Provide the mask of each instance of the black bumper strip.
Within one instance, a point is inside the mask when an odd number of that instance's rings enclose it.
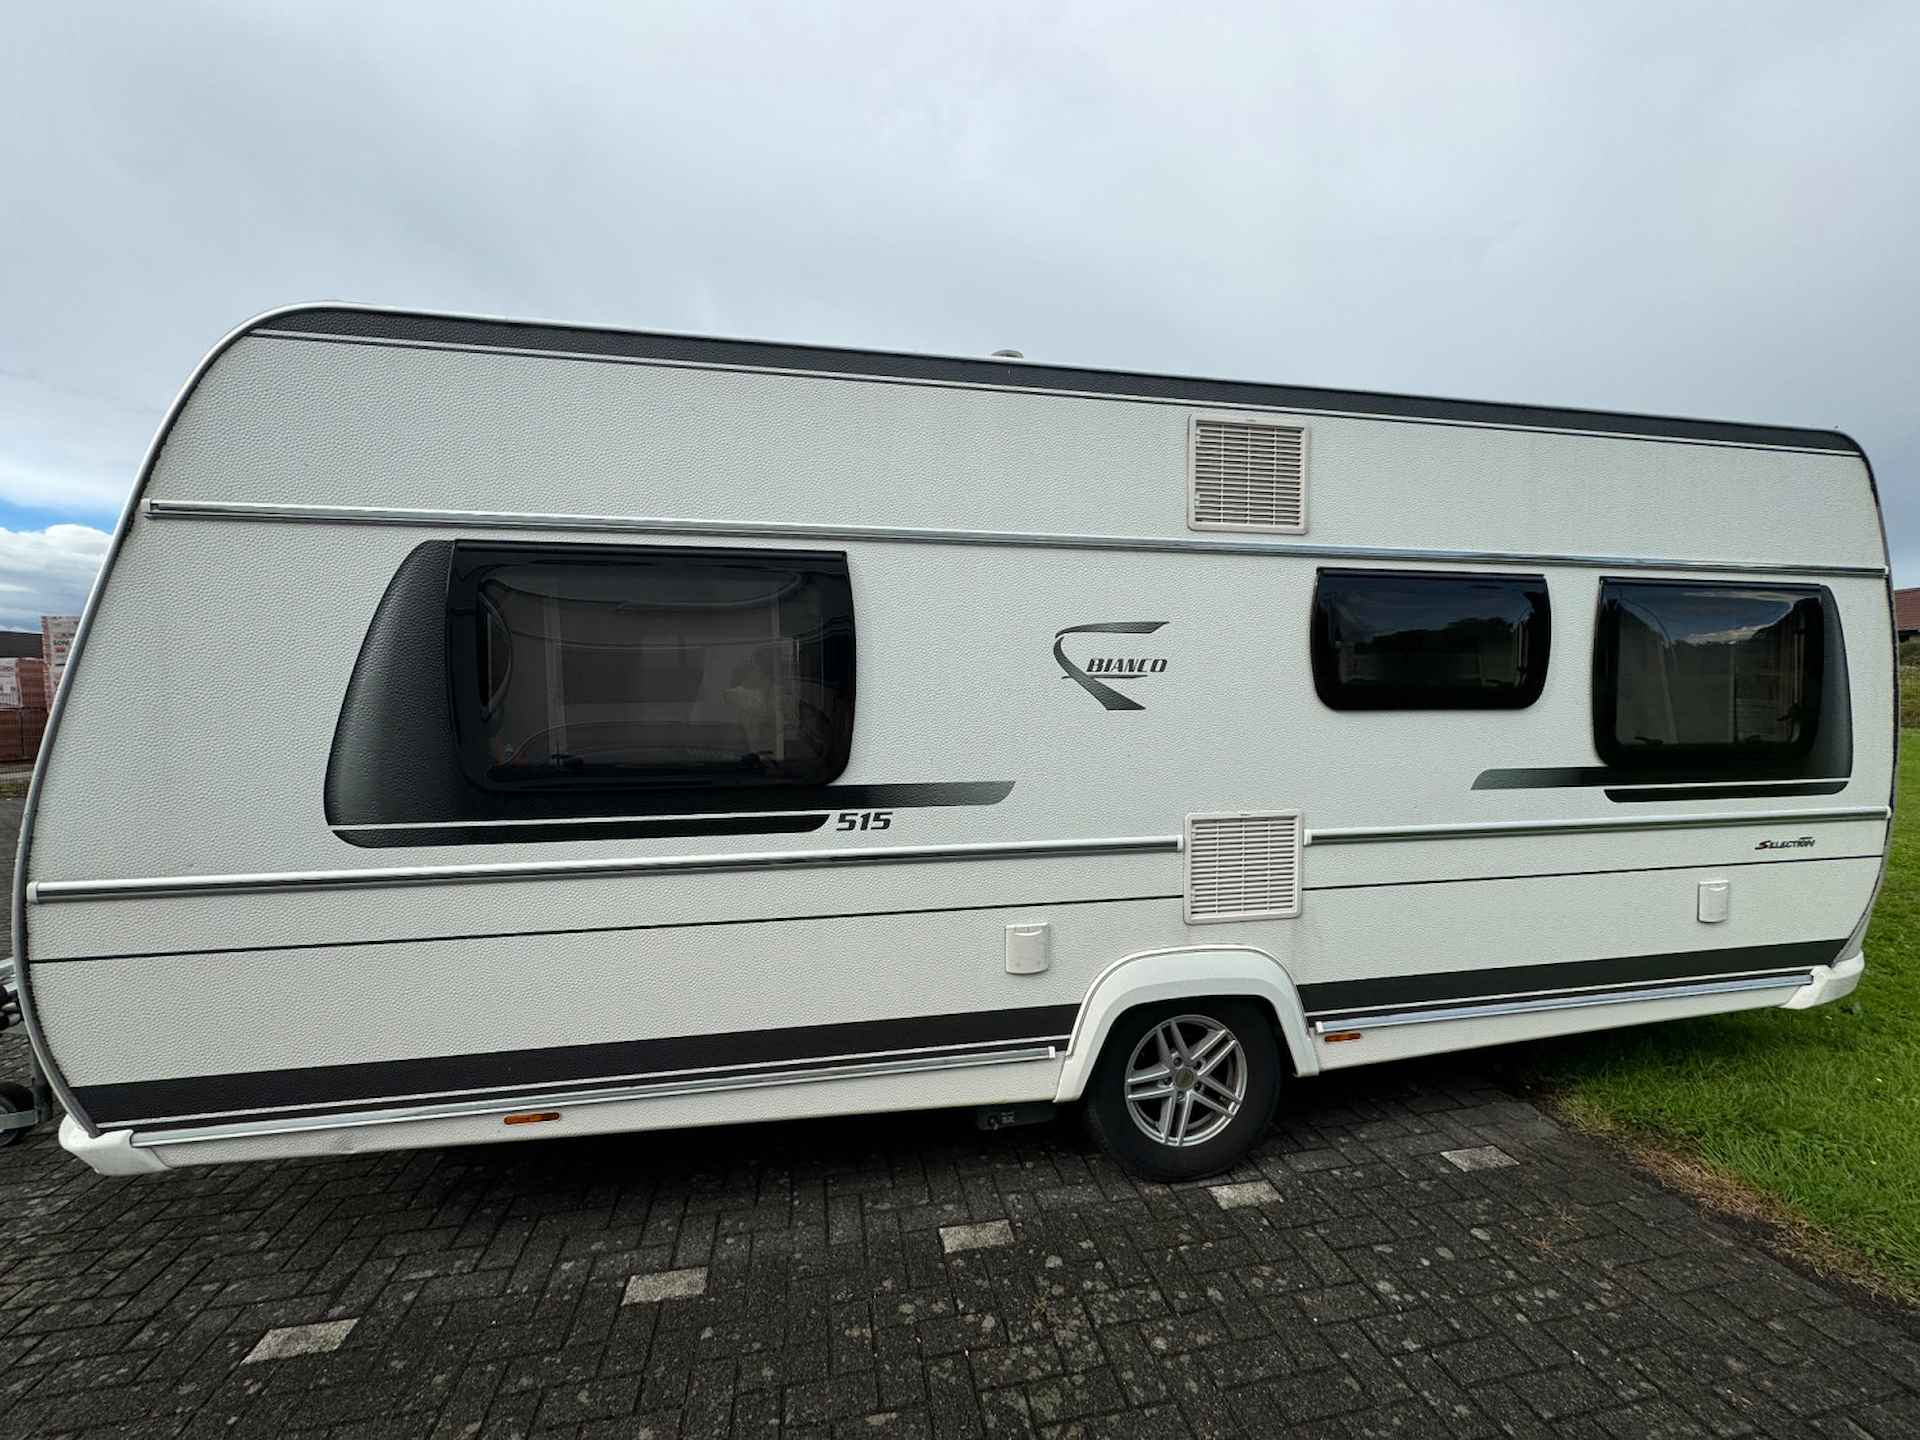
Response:
[[[609,1088],[670,1078],[720,1078],[783,1065],[816,1068],[979,1048],[1065,1043],[1080,1009],[1069,1004],[523,1050],[491,1051],[425,1058],[77,1086],[75,1092],[97,1125],[116,1128],[185,1116],[222,1122],[282,1113],[406,1106],[481,1097],[490,1092],[536,1097],[539,1090]]]
[[[1808,970],[1836,959],[1846,940],[1838,939],[1556,963],[1501,967],[1300,985],[1301,1001],[1310,1019],[1321,1020],[1394,1008],[1449,1007],[1464,1003],[1493,1002],[1524,996],[1545,996],[1608,988]]]

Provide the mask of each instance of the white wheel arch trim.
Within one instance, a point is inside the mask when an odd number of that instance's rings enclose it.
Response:
[[[1281,962],[1266,951],[1247,945],[1217,944],[1148,950],[1124,957],[1102,971],[1091,986],[1076,1021],[1056,1091],[1056,1104],[1080,1099],[1111,1028],[1121,1014],[1137,1006],[1178,999],[1245,997],[1265,1003],[1274,1013],[1297,1075],[1317,1074],[1319,1067],[1295,985]]]

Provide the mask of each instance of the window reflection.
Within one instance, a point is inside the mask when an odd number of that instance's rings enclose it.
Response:
[[[713,783],[824,783],[843,769],[849,744],[852,702],[852,616],[844,560],[839,557],[661,550],[526,553],[510,547],[462,547],[455,558],[455,632],[472,675],[460,694],[461,736],[469,773],[486,784],[612,782]]]
[[[1323,701],[1337,709],[1428,709],[1519,708],[1534,703],[1544,686],[1550,638],[1550,609],[1544,577],[1323,569],[1316,588],[1313,628],[1314,683]]]
[[[1820,718],[1824,622],[1820,592],[1811,588],[1606,581],[1603,585],[1596,655],[1595,708],[1597,749],[1609,763],[1656,767],[1717,757],[1729,764],[1791,762],[1811,749]]]

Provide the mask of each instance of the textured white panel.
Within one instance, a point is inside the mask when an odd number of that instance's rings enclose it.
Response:
[[[1189,923],[1293,917],[1300,912],[1302,827],[1298,811],[1187,816],[1185,830],[1187,866],[1186,917]]]
[[[1711,869],[1552,876],[1316,891],[1298,920],[1272,928],[1287,931],[1289,971],[1298,984],[1474,970],[1486,994],[1514,993],[1519,988],[1501,983],[1502,967],[1832,940],[1836,951],[1860,915],[1880,866],[1876,857],[1786,865],[1755,865],[1740,872],[1741,901],[1724,924],[1702,928],[1695,918],[1697,884],[1724,872]]]
[[[359,505],[1188,537],[1184,484],[1192,405],[633,365],[594,365],[542,357],[381,349],[254,337],[238,342],[205,377],[172,431],[148,492],[151,498]],[[1327,415],[1246,412],[1241,418],[1311,426],[1314,540],[1317,544],[1868,565],[1884,563],[1866,467],[1857,456]]]
[[[1166,899],[1064,908],[1047,913],[1054,943],[1048,971],[1019,977],[1004,971],[1004,927],[1035,918],[1031,909],[919,913],[581,934],[556,933],[117,959],[44,965],[33,972],[51,1044],[75,1084],[564,1046],[699,1034],[1078,1003],[1102,969],[1132,950],[1177,945],[1186,937],[1178,907]],[[529,905],[529,917],[552,926],[566,895],[559,887]]]

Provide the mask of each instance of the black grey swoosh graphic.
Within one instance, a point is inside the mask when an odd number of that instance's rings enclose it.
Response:
[[[1065,657],[1063,639],[1069,635],[1085,633],[1144,634],[1155,632],[1170,622],[1162,621],[1105,622],[1066,627],[1057,632],[1053,650],[1054,657],[1062,668],[1064,677],[1075,680],[1109,711],[1144,710],[1143,705],[1095,679]]]

